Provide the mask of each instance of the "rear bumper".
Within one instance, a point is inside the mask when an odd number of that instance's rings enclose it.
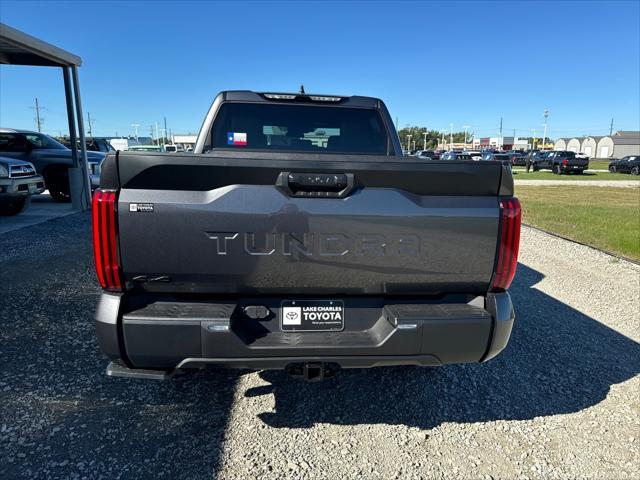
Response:
[[[312,332],[300,333],[282,332],[279,327],[279,299],[259,299],[269,310],[269,316],[262,319],[248,318],[243,312],[247,304],[254,305],[256,300],[244,300],[237,303],[209,302],[144,301],[142,308],[139,299],[133,301],[122,295],[103,293],[95,315],[98,342],[102,350],[111,360],[130,369],[164,370],[169,371],[210,366],[264,369],[282,369],[293,364],[318,363],[334,364],[343,368],[363,368],[394,365],[436,366],[453,363],[484,362],[496,356],[508,343],[514,319],[514,311],[509,294],[505,292],[474,298],[465,303],[424,303],[413,301],[407,304],[387,303],[383,300],[345,299],[347,318],[344,332]]]

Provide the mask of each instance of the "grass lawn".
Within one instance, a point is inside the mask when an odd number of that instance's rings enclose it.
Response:
[[[557,175],[547,170],[535,172],[531,170],[528,174],[523,168],[516,167],[516,170],[513,170],[513,175],[515,180],[522,180],[526,179],[537,180],[578,180],[582,181],[599,180],[637,180],[640,186],[640,176],[636,176],[628,174],[604,172],[586,172],[582,174],[569,174]]]
[[[608,170],[608,166],[611,160],[590,160],[589,163],[589,168],[592,169],[597,169]]]
[[[589,245],[640,261],[640,188],[630,188],[571,186],[516,186],[516,195],[521,201],[523,213],[523,223],[528,224]]]

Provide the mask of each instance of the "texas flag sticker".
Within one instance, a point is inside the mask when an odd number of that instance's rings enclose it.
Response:
[[[228,145],[232,145],[245,146],[247,145],[247,134],[240,132],[227,132],[227,141]]]

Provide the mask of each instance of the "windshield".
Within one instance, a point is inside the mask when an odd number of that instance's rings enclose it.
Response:
[[[36,148],[41,149],[67,149],[67,147],[48,136],[43,134],[37,133],[24,134],[24,135],[28,142]]]
[[[302,105],[226,103],[222,105],[214,123],[212,134],[212,148],[301,151],[323,153],[387,154],[387,134],[378,111],[374,109]]]

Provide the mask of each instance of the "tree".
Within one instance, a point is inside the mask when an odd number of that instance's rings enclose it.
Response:
[[[405,151],[408,147],[408,136],[411,135],[412,149],[414,140],[416,149],[423,149],[424,143],[424,133],[427,132],[427,149],[436,149],[440,141],[442,136],[439,131],[433,130],[429,130],[425,127],[413,126],[406,127],[398,131],[402,147]],[[453,143],[463,143],[465,139],[465,132],[453,132]],[[449,132],[443,136],[445,136],[445,144],[449,143],[450,137]],[[467,131],[467,143],[471,144],[471,133]]]

